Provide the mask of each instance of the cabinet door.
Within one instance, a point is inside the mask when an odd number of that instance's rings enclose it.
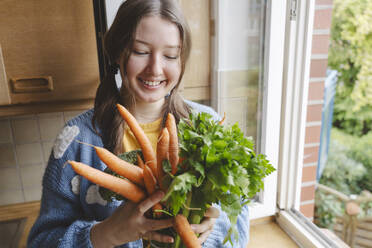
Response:
[[[183,93],[186,99],[203,101],[210,100],[210,75],[211,53],[210,42],[211,44],[210,35],[210,0],[179,0],[180,3],[186,17],[191,30],[192,40],[192,47],[190,56],[183,79],[184,91]]]
[[[93,99],[99,82],[99,74],[93,8],[92,1],[58,0],[28,0],[26,1],[0,1],[0,44],[2,48],[2,59],[5,67],[6,81],[9,85],[10,104],[37,102],[64,101]],[[3,101],[2,105],[7,104]]]

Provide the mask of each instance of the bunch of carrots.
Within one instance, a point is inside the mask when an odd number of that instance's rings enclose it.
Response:
[[[137,153],[138,166],[125,161],[115,155],[106,149],[101,147],[93,146],[99,158],[114,172],[127,179],[124,179],[111,175],[80,162],[72,161],[68,161],[76,173],[84,177],[94,183],[110,190],[136,203],[138,203],[158,189],[167,192],[167,185],[163,181],[165,174],[162,164],[165,160],[169,161],[171,168],[171,172],[174,176],[177,171],[180,160],[179,155],[177,128],[174,116],[170,113],[168,114],[165,125],[160,134],[157,145],[156,154],[149,140],[133,115],[125,108],[121,105],[117,104],[118,111],[127,124],[139,143],[145,162]],[[180,237],[184,245],[188,248],[201,247],[201,246],[186,217],[181,214],[177,214],[174,218],[173,222],[173,226]],[[155,218],[161,218],[163,206],[158,202],[152,209],[152,216]]]

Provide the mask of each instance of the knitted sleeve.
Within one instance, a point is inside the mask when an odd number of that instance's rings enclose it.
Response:
[[[244,248],[247,246],[249,239],[249,214],[248,207],[249,206],[245,205],[242,210],[242,211],[238,217],[238,220],[236,226],[239,235],[237,241],[234,236],[235,235],[231,235],[232,244],[228,241],[224,244],[223,242],[228,233],[228,231],[231,225],[229,220],[225,212],[220,211],[220,216],[217,220],[215,224],[212,232],[209,236],[207,240],[203,244],[203,248]],[[221,208],[217,205],[213,205],[219,209]]]
[[[92,247],[90,240],[90,230],[95,221],[85,217],[80,202],[79,194],[73,193],[78,189],[79,185],[73,185],[72,181],[79,182],[79,180],[73,180],[76,175],[71,167],[65,162],[70,159],[74,160],[78,159],[76,150],[78,146],[74,140],[78,137],[80,130],[77,125],[66,126],[62,131],[57,138],[45,172],[43,178],[43,189],[41,203],[41,207],[39,216],[31,230],[28,239],[28,247]]]
[[[90,230],[95,222],[93,221],[84,221],[80,215],[80,213],[74,209],[71,205],[67,205],[63,199],[59,197],[44,197],[42,207],[40,211],[40,216],[30,232],[27,248],[40,247],[92,247],[90,240]],[[54,191],[44,191],[47,195],[54,194]],[[50,201],[47,204],[45,201]]]

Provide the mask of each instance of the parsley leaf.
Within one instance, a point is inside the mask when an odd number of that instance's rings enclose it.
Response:
[[[224,242],[231,241],[231,233],[237,239],[237,232],[235,228],[236,223],[243,206],[263,188],[263,178],[275,170],[263,154],[256,154],[254,150],[254,142],[252,138],[244,136],[243,132],[239,128],[238,123],[231,126],[223,126],[213,120],[211,114],[191,112],[188,119],[181,119],[178,125],[179,137],[180,157],[185,158],[182,164],[182,168],[173,180],[164,200],[169,207],[170,205],[174,213],[180,211],[189,216],[189,221],[193,223],[192,219],[201,219],[204,215],[205,210],[214,203],[220,205],[222,209],[228,216],[232,225],[228,235]],[[191,200],[189,206],[186,204],[187,200],[191,195]],[[198,218],[194,217],[198,214]]]

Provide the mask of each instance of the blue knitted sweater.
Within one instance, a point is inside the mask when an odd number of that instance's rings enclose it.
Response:
[[[93,167],[102,170],[106,168],[105,164],[101,162],[92,148],[74,141],[76,140],[102,147],[102,141],[93,128],[91,122],[93,115],[93,110],[88,110],[68,122],[57,137],[43,177],[43,187],[40,214],[29,234],[27,247],[36,248],[58,247],[63,248],[78,247],[87,248],[91,247],[90,232],[92,226],[108,217],[123,201],[108,202],[101,198],[98,191],[99,187],[74,172],[71,166],[65,166],[67,160],[80,161]],[[204,248],[215,248],[224,247],[245,248],[248,242],[249,234],[249,225],[248,208],[246,205],[238,218],[237,227],[239,234],[239,240],[232,245],[230,243],[222,244],[230,225],[230,223],[225,213],[221,211],[220,216],[216,222],[213,231],[203,245]],[[198,111],[207,112],[219,119],[217,113],[209,107],[192,102],[187,101],[190,107]],[[141,239],[119,246],[128,248],[143,247]]]

